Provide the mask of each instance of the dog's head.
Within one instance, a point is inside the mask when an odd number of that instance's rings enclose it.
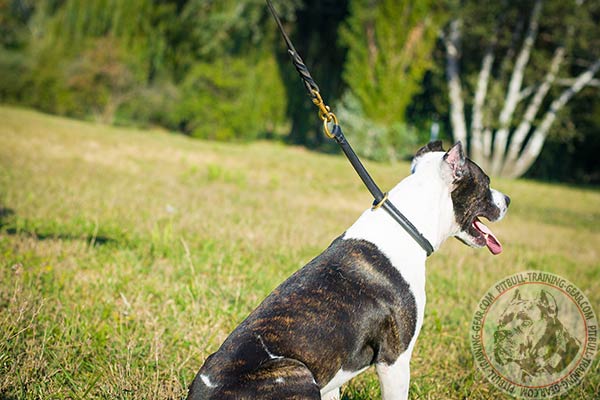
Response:
[[[494,358],[498,364],[503,365],[513,362],[519,366],[524,376],[535,377],[542,373],[549,373],[558,372],[567,367],[577,354],[580,346],[578,340],[572,337],[562,323],[557,319],[558,309],[556,301],[552,295],[545,290],[541,290],[538,295],[533,298],[522,298],[519,289],[515,289],[515,293],[507,307],[498,320],[498,326],[494,333]]]
[[[457,228],[453,235],[468,245],[474,247],[487,247],[494,254],[499,254],[502,250],[501,244],[489,228],[483,224],[480,218],[484,218],[491,222],[497,221],[503,218],[506,213],[510,201],[509,197],[496,190],[490,188],[490,179],[479,166],[465,156],[461,142],[459,142],[446,152],[445,152],[440,141],[430,143],[419,150],[414,157],[411,169],[414,174],[437,174],[450,189],[453,210]],[[440,154],[442,154],[440,165]]]

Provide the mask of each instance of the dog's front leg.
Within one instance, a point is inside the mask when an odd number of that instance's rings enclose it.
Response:
[[[404,400],[408,399],[408,395],[410,379],[410,366],[409,366],[412,349],[409,349],[399,356],[395,363],[390,365],[382,364],[377,364],[376,369],[380,383],[381,392],[382,396],[382,400]]]
[[[329,391],[329,392],[322,395],[321,398],[323,400],[340,400],[340,391],[339,389],[340,388]]]

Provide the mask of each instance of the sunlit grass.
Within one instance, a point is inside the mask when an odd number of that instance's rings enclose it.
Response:
[[[20,109],[0,107],[0,398],[181,398],[205,357],[217,348],[227,335],[278,283],[317,254],[348,227],[371,200],[345,159],[270,143],[239,145],[204,142],[162,132],[121,129],[67,120]],[[600,297],[600,195],[599,191],[528,182],[499,180],[492,183],[513,198],[508,217],[494,227],[506,250],[498,258],[450,240],[428,263],[427,316],[412,361],[411,397],[417,399],[504,398],[474,369],[467,338],[471,315],[482,293],[496,280],[520,270],[539,269],[557,273],[579,285],[599,311]],[[371,399],[380,393],[372,370],[355,379],[343,391],[345,399]],[[389,188],[408,173],[408,164],[387,165],[369,163],[369,168],[383,188]],[[597,360],[582,385],[569,394],[570,399],[593,398],[600,390]]]

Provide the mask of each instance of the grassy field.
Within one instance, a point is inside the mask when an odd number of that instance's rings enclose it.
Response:
[[[281,281],[321,251],[354,220],[372,201],[344,158],[271,143],[236,145],[204,142],[162,132],[114,128],[48,116],[31,111],[0,106],[0,399],[71,399],[94,398],[148,399],[181,398],[206,356],[216,350],[231,330]],[[485,250],[477,251],[452,240],[429,259],[425,322],[412,359],[411,399],[505,399],[474,367],[467,337],[472,314],[485,289],[504,276],[523,270],[543,270],[559,274],[580,286],[600,313],[600,191],[532,182],[495,180],[494,186],[513,198],[507,218],[493,227],[506,248],[497,258]],[[344,399],[371,399],[380,396],[375,374],[370,370],[343,388]],[[408,164],[386,165],[369,163],[368,167],[383,188],[389,188],[408,173]],[[568,399],[592,399],[600,392],[598,357],[582,384],[568,395]]]

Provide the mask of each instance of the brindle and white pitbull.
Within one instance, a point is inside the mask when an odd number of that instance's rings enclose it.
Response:
[[[338,399],[340,386],[370,366],[375,364],[384,400],[408,398],[410,357],[423,321],[425,302],[425,251],[382,209],[368,209],[342,236],[338,238],[321,254],[281,284],[235,329],[216,352],[207,358],[190,387],[188,399],[216,399],[225,400],[258,399]],[[453,236],[473,247],[487,247],[495,255],[503,250],[492,231],[480,221],[480,216],[494,222],[505,216],[510,199],[489,187],[489,177],[474,163],[464,156],[462,145],[458,143],[445,153],[440,142],[432,142],[418,151],[413,162],[413,173],[398,184],[389,194],[389,199],[424,235],[436,249],[449,237]]]

